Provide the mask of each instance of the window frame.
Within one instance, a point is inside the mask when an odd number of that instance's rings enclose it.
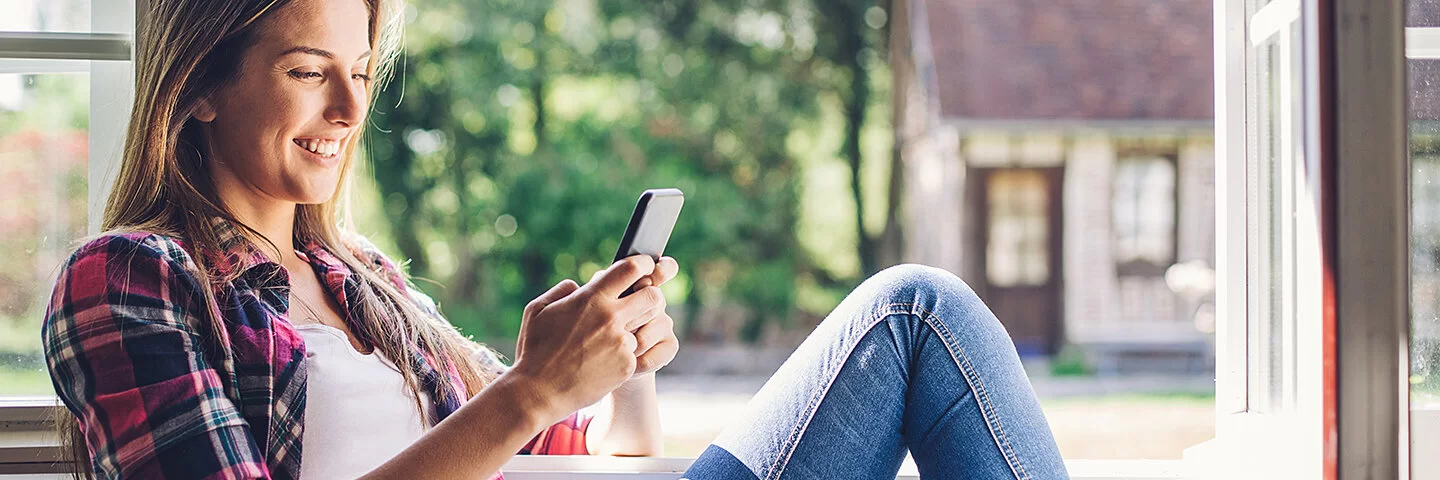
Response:
[[[1410,441],[1408,445],[1402,443],[1401,448],[1407,448],[1413,451],[1431,451],[1435,448],[1440,448],[1440,403],[1409,404],[1408,435]],[[1404,37],[1404,51],[1405,61],[1414,60],[1440,60],[1440,27],[1406,27]],[[1429,472],[1440,472],[1440,460],[1411,456],[1408,465],[1411,470],[1423,470]],[[1407,141],[1407,168],[1413,167],[1414,158],[1409,158],[1410,149]],[[1408,100],[1411,90],[1409,85],[1405,85],[1405,95]],[[1408,132],[1411,120],[1407,117],[1406,127]],[[1435,158],[1436,153],[1426,154]],[[1405,181],[1410,186],[1410,178]],[[1408,201],[1406,206],[1413,207]]]
[[[1408,478],[1408,343],[1409,327],[1408,254],[1409,230],[1408,179],[1403,0],[1277,0],[1249,17],[1245,0],[1216,0],[1217,151],[1223,154],[1217,165],[1217,213],[1220,334],[1217,356],[1217,440],[1194,452],[1194,458],[1228,463],[1218,474],[1232,479],[1274,475],[1290,478]],[[1246,184],[1248,62],[1241,52],[1288,28],[1300,29],[1299,86],[1301,150],[1298,213],[1310,202],[1315,214],[1283,247],[1305,251],[1296,262],[1295,360],[1287,365],[1296,380],[1295,403],[1274,414],[1252,411],[1250,385],[1258,363],[1247,355],[1248,325],[1246,274],[1247,211],[1243,201]]]
[[[1326,356],[1333,371],[1326,388],[1328,413],[1334,414],[1325,426],[1327,437],[1337,439],[1326,453],[1326,471],[1344,478],[1409,478],[1409,350],[1410,318],[1409,225],[1408,97],[1405,40],[1405,5],[1403,0],[1337,0],[1331,20],[1335,29],[1328,43],[1322,35],[1321,60],[1333,60],[1334,79],[1318,85],[1326,111],[1315,126],[1331,139],[1322,149],[1334,182],[1332,228],[1326,233],[1334,245],[1334,272],[1333,297],[1326,309],[1333,312],[1333,346]]]
[[[0,32],[0,72],[85,72],[91,73],[91,130],[89,134],[89,161],[88,232],[97,232],[109,189],[120,164],[120,153],[134,93],[132,82],[115,82],[111,79],[134,77],[132,34],[148,0],[135,0],[135,9],[128,13],[124,1],[96,1],[92,6],[92,31],[125,33],[61,33]],[[53,440],[25,443],[6,442],[6,435],[54,432],[50,412],[58,403],[55,398],[0,398],[0,473],[57,473],[60,447]],[[504,468],[508,475],[520,480],[549,473],[593,473],[593,479],[624,476],[628,479],[674,479],[693,458],[514,457]],[[1202,473],[1186,461],[1158,460],[1066,460],[1073,479],[1186,479]],[[1243,227],[1244,204],[1228,201],[1226,195],[1217,195],[1218,279],[1234,273],[1232,245],[1244,245],[1244,229],[1224,228],[1238,207]],[[1243,96],[1238,103],[1224,94],[1230,86],[1230,75],[1237,72],[1223,55],[1217,55],[1217,152],[1232,158],[1237,151],[1244,158],[1243,142],[1227,141],[1220,120],[1222,110],[1243,112]],[[1244,352],[1243,329],[1239,350],[1233,349],[1236,332],[1220,333],[1217,374],[1222,385],[1246,364],[1242,355],[1237,363],[1233,352]],[[1219,13],[1214,18],[1218,33],[1246,25],[1243,18],[1238,23]],[[1216,161],[1217,189],[1234,179],[1225,161]],[[1234,414],[1237,402],[1217,395],[1217,414]],[[1217,54],[1232,46],[1233,34],[1215,36]],[[1199,446],[1186,458],[1201,458],[1205,451],[1218,451],[1213,443]],[[1243,290],[1243,284],[1220,282],[1220,291]],[[1214,0],[1218,8],[1238,0]],[[1237,305],[1220,303],[1221,314]],[[899,479],[917,479],[902,470]],[[1242,317],[1245,304],[1237,303]],[[125,54],[117,59],[121,45]],[[1260,421],[1239,424],[1261,425]],[[1237,234],[1241,244],[1233,244]]]
[[[1254,181],[1251,162],[1249,112],[1256,76],[1251,52],[1277,45],[1280,62],[1275,63],[1279,80],[1274,115],[1279,150],[1273,159],[1281,162],[1277,181],[1268,187],[1280,189],[1282,211],[1300,211],[1306,202],[1297,202],[1296,190],[1318,183],[1312,122],[1317,115],[1311,100],[1315,92],[1306,82],[1314,78],[1313,31],[1302,30],[1315,25],[1316,1],[1277,0],[1251,11],[1248,0],[1216,0],[1215,28],[1216,246],[1217,375],[1215,440],[1187,451],[1186,458],[1211,469],[1203,473],[1224,478],[1318,478],[1322,473],[1321,421],[1322,399],[1321,351],[1323,331],[1315,322],[1297,322],[1293,320],[1320,313],[1320,282],[1298,282],[1280,277],[1276,295],[1291,307],[1280,309],[1281,324],[1293,329],[1296,340],[1280,347],[1285,356],[1279,366],[1282,374],[1293,380],[1293,393],[1282,394],[1277,407],[1251,404],[1257,388],[1270,380],[1258,371],[1262,363],[1251,357],[1252,327],[1264,319],[1250,318],[1252,260],[1257,262],[1251,242],[1249,192]],[[1317,221],[1276,223],[1273,234],[1286,248],[1278,263],[1282,272],[1320,269],[1320,243]],[[1296,91],[1284,87],[1293,83],[1297,74],[1302,86]],[[1297,46],[1293,29],[1302,29]]]

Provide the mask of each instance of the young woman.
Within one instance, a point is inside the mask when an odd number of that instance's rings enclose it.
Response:
[[[485,478],[516,453],[656,455],[662,451],[653,372],[672,361],[678,347],[659,287],[679,270],[673,258],[630,257],[603,270],[582,287],[566,279],[527,305],[513,367],[460,335],[389,259],[343,225],[339,206],[370,102],[397,51],[397,7],[388,0],[151,0],[137,39],[137,91],[122,166],[104,215],[105,233],[78,249],[61,272],[41,334],[54,384],[80,434],[72,443],[81,467],[108,478]],[[1063,478],[1067,476],[1044,418],[1004,328],[961,280],[938,269],[902,265],[867,280],[831,314],[756,396],[750,412],[695,461],[688,478],[892,478],[908,449],[924,476],[980,478]],[[575,412],[604,399],[594,419]],[[637,294],[618,298],[630,286],[642,287]]]

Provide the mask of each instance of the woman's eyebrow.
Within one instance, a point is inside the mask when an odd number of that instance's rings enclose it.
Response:
[[[335,59],[336,55],[328,50],[305,46],[296,46],[285,51],[280,54],[281,57],[295,53],[300,53],[318,56],[330,59]],[[372,51],[368,50],[358,57],[357,56],[357,61],[365,58],[371,55]]]

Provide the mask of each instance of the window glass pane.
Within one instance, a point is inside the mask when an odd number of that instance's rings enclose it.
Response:
[[[89,80],[87,74],[58,74],[36,75],[0,74],[0,177],[5,179],[6,188],[0,189],[0,224],[5,226],[5,234],[0,236],[0,395],[32,395],[53,393],[40,351],[39,330],[55,275],[73,243],[85,234],[88,167]]]
[[[91,0],[0,0],[0,12],[5,12],[0,18],[0,31],[84,32],[91,32]]]
[[[1407,0],[1407,10],[1406,27],[1435,27],[1440,26],[1440,0]]]
[[[1411,452],[1428,451],[1440,444],[1440,59],[1411,59],[1407,61],[1409,89],[1409,122],[1411,246],[1410,281],[1411,321],[1410,362]],[[1440,472],[1440,461],[1426,456],[1412,454],[1412,470],[1414,478],[1430,478]],[[1431,12],[1436,11],[1432,2],[1411,1],[1412,11],[1419,2],[1425,4]]]
[[[1049,235],[1047,221],[1047,203],[1046,178],[1043,173],[1031,170],[1001,170],[991,174],[987,182],[987,202],[989,210],[989,228],[987,244],[987,276],[993,286],[1025,286],[1046,284],[1049,278]]]
[[[1294,397],[1294,276],[1295,260],[1293,248],[1295,225],[1296,174],[1301,157],[1298,96],[1300,92],[1297,50],[1299,29],[1288,28],[1260,46],[1250,50],[1250,77],[1247,83],[1248,110],[1247,187],[1247,298],[1249,378],[1249,410],[1258,413],[1282,411]]]
[[[1150,156],[1123,158],[1117,161],[1113,192],[1112,218],[1116,237],[1116,260],[1121,275],[1136,275],[1159,276],[1173,263],[1174,255],[1176,216],[1176,176],[1173,162],[1164,157]]]
[[[1411,287],[1412,333],[1411,348],[1412,390],[1418,402],[1431,403],[1437,399],[1436,393],[1440,386],[1436,362],[1440,360],[1440,300],[1440,116],[1436,110],[1440,103],[1440,70],[1440,60],[1409,60],[1411,117],[1410,123],[1411,193]]]

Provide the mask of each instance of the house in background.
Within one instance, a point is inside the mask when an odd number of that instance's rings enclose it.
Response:
[[[1207,323],[1205,273],[1213,269],[1215,253],[1212,14],[1210,2],[1129,0],[896,0],[891,36],[897,147],[905,165],[906,197],[904,259],[943,267],[966,279],[1006,325],[1022,355],[1052,355],[1066,343],[1081,347],[1104,371],[1165,363],[1189,370],[1213,368],[1212,321]]]

